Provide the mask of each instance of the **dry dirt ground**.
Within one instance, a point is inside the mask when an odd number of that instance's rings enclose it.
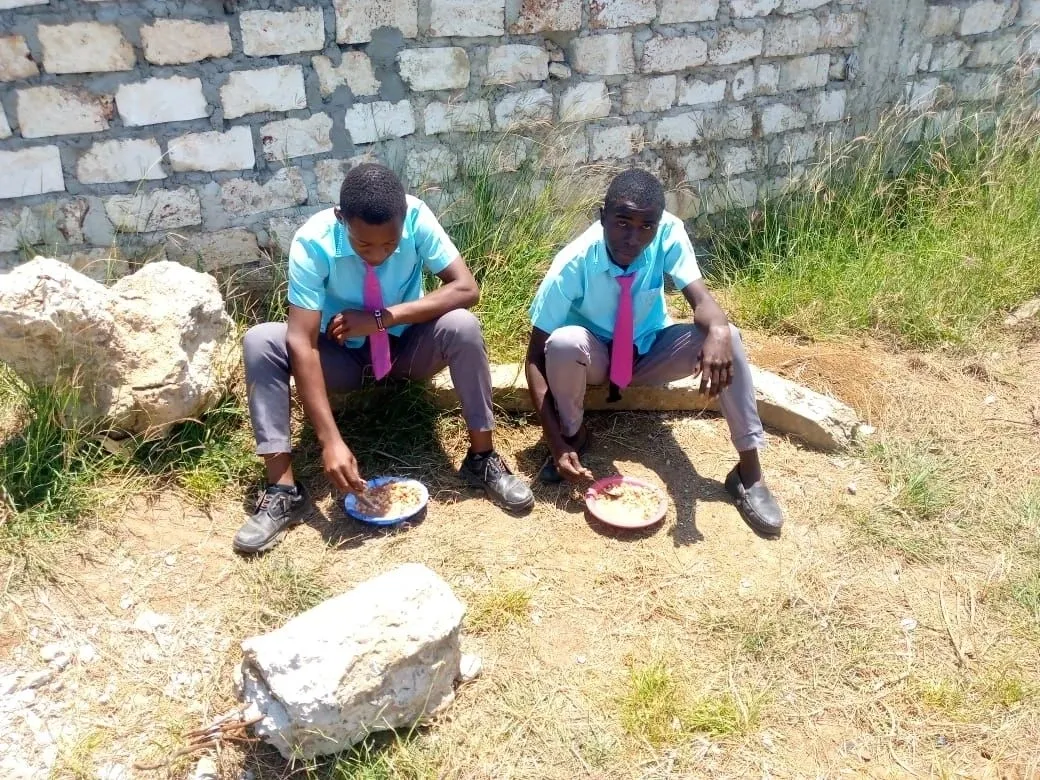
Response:
[[[233,705],[231,674],[244,635],[278,623],[297,608],[407,560],[425,563],[446,579],[470,608],[463,649],[483,657],[484,671],[441,720],[338,769],[342,777],[549,778],[1040,777],[1040,580],[1036,579],[1040,548],[1040,348],[1026,341],[1003,343],[978,356],[897,354],[876,343],[803,345],[751,335],[754,362],[848,401],[880,429],[870,451],[837,455],[814,452],[773,434],[763,461],[788,520],[780,541],[759,539],[740,521],[721,484],[734,459],[723,420],[711,416],[597,415],[591,420],[597,444],[589,463],[598,475],[617,470],[665,485],[673,503],[664,525],[643,534],[612,534],[587,522],[581,502],[566,488],[540,488],[531,515],[512,518],[460,487],[447,471],[447,458],[460,459],[458,431],[450,428],[443,467],[417,472],[433,487],[434,500],[425,521],[393,532],[374,532],[345,519],[318,476],[308,482],[318,501],[307,522],[266,558],[244,562],[228,544],[243,514],[237,490],[205,511],[176,495],[136,500],[67,547],[49,582],[0,585],[0,776],[95,778],[190,776],[194,758],[148,774],[132,769],[133,762],[160,760],[181,745],[180,735]],[[229,746],[216,757],[223,777],[331,776],[333,764],[291,768],[263,746]],[[518,423],[502,431],[501,448],[524,475],[534,474],[542,456],[536,429]],[[40,651],[55,641],[70,653],[69,663],[44,661]],[[27,690],[25,676],[41,672],[44,681]]]

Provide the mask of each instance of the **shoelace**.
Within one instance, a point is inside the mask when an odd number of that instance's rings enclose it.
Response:
[[[290,494],[280,491],[266,490],[258,500],[255,511],[259,512],[268,508],[275,497],[284,495],[287,496]]]
[[[486,482],[491,480],[510,473],[499,455],[493,454],[484,458],[484,470],[483,477]]]

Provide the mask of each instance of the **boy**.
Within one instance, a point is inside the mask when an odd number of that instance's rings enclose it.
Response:
[[[366,485],[354,456],[336,427],[327,392],[360,389],[365,371],[370,369],[377,380],[390,376],[423,381],[448,365],[469,429],[470,447],[459,474],[508,511],[529,510],[534,501],[530,488],[513,475],[493,447],[490,368],[479,323],[468,309],[478,302],[478,285],[453,243],[424,202],[407,195],[394,173],[382,165],[362,164],[349,171],[342,183],[339,207],[315,213],[296,233],[289,252],[288,323],[265,323],[249,330],[244,339],[244,357],[251,419],[259,455],[265,460],[267,486],[254,512],[236,534],[233,548],[246,554],[268,550],[279,542],[304,500],[301,484],[295,480],[291,464],[289,375],[293,376],[305,411],[321,446],[324,471],[331,483],[341,491],[362,491]],[[440,278],[442,286],[424,296],[422,279],[423,267]]]
[[[586,385],[610,383],[613,398],[629,384],[654,385],[701,374],[701,391],[718,397],[740,460],[724,481],[746,523],[762,535],[779,536],[783,520],[780,508],[763,481],[758,451],[765,443],[750,372],[739,335],[706,288],[682,221],[664,210],[665,199],[662,184],[649,172],[630,168],[611,181],[597,222],[557,255],[530,308],[533,327],[527,357],[527,378],[534,407],[540,417],[551,454],[539,476],[545,482],[574,481],[593,477],[579,460],[589,441],[582,417]],[[694,324],[673,324],[667,314],[663,274],[667,272],[694,310]]]

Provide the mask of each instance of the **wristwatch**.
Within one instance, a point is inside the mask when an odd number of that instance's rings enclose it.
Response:
[[[383,323],[383,314],[382,310],[378,309],[373,312],[373,313],[377,327],[377,329],[381,332],[385,331],[386,329]]]

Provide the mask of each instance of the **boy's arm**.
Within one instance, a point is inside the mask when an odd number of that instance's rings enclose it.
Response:
[[[711,294],[702,279],[698,278],[683,288],[682,293],[694,311],[694,322],[707,332],[698,364],[695,368],[694,375],[700,372],[701,378],[700,392],[715,396],[732,382],[732,343],[728,318]]]
[[[526,362],[526,375],[531,401],[540,421],[558,471],[568,481],[593,478],[591,472],[582,465],[574,447],[567,443],[563,436],[558,418],[545,375],[545,347],[548,336],[546,332],[534,327],[530,336]]]
[[[364,491],[365,483],[359,472],[356,460],[340,434],[333,417],[325,385],[317,344],[322,316],[320,312],[289,305],[287,346],[296,384],[305,412],[313,427],[322,449],[322,459],[325,472],[330,481],[342,491]]]
[[[469,309],[476,305],[479,300],[479,288],[472,273],[461,256],[456,256],[446,268],[435,275],[443,282],[438,288],[418,299],[393,305],[386,310],[389,315],[387,325],[404,324],[414,324],[431,321],[455,309]]]

